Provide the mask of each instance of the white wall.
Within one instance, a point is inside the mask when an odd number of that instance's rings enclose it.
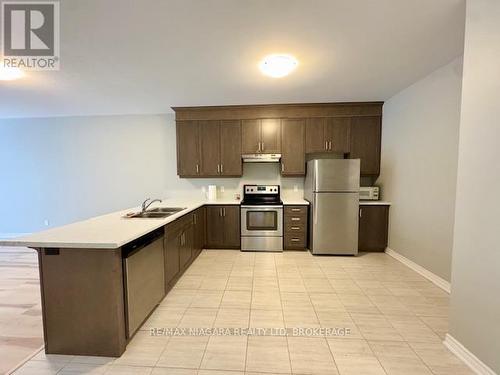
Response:
[[[467,2],[463,84],[462,97],[456,206],[452,272],[452,287],[450,317],[450,334],[496,372],[500,374],[500,244],[499,238],[500,224],[500,201],[496,196],[500,189],[500,36],[500,2],[496,0],[475,0]]]
[[[97,215],[136,206],[147,197],[168,197],[183,194],[201,194],[201,187],[212,183],[226,187],[224,196],[231,197],[236,191],[241,192],[241,185],[246,182],[267,183],[282,183],[286,193],[293,194],[293,186],[297,186],[299,190],[296,194],[302,196],[303,178],[280,179],[278,165],[245,165],[243,179],[179,179],[176,174],[175,122],[173,113],[168,115],[132,116],[68,117],[34,119],[0,119],[0,235],[32,232],[47,229],[43,222],[49,219],[49,226],[58,226]]]
[[[383,198],[393,203],[390,209],[389,247],[430,271],[449,281],[450,277],[453,233],[456,177],[458,148],[462,65],[461,57],[435,71],[394,96],[384,104],[383,110],[381,174],[377,182],[381,187]]]

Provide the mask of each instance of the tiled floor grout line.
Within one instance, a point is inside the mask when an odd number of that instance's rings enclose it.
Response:
[[[327,338],[326,339],[326,336],[322,338],[325,340],[325,341],[336,369],[338,374],[341,375],[341,374],[334,356]],[[322,325],[317,312],[316,307],[312,301],[310,293],[308,292],[307,294],[310,302],[312,306],[319,324],[321,328],[323,326]],[[338,299],[338,295],[335,290],[333,286],[334,285],[331,285],[330,281],[326,276],[321,267],[320,268],[322,273],[325,277],[329,284],[335,292],[335,294]]]
[[[278,268],[277,270],[275,255],[273,258],[275,264],[275,268],[278,286],[278,292],[280,297],[280,301],[283,319],[283,323],[285,328],[285,332],[287,332],[287,325],[285,319],[284,307],[282,298],[281,297],[281,288],[279,279],[278,274]],[[286,334],[285,339],[286,340],[288,356],[290,369],[290,373],[293,374],[292,358],[290,351],[290,345],[289,341],[288,334]],[[294,263],[296,263],[295,260]]]

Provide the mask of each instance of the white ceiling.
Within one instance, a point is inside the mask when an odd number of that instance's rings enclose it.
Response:
[[[61,70],[56,72],[30,72],[22,81],[0,82],[0,117],[27,117],[72,115],[169,113],[172,106],[385,100],[428,73],[463,53],[464,0],[83,0],[61,0]],[[292,53],[300,60],[300,66],[290,77],[273,79],[261,75],[256,65],[264,55],[276,52]]]

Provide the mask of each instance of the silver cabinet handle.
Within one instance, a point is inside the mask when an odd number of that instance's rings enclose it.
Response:
[[[217,174],[221,173],[220,172],[220,164],[218,164],[217,167]]]
[[[325,150],[328,150],[328,141],[325,141]]]
[[[300,221],[300,218],[294,217],[292,217],[291,220],[294,221]]]
[[[362,218],[362,210],[360,207],[359,213],[359,217]]]
[[[196,172],[198,175],[199,171],[199,164],[196,164]]]
[[[261,150],[261,142],[258,142],[258,152],[262,151]]]
[[[299,208],[292,208],[291,211],[294,212],[299,212],[302,210]]]
[[[332,148],[332,141],[329,141],[329,149],[331,152]]]
[[[297,238],[292,238],[291,241],[294,242],[298,242],[301,240]]]
[[[265,149],[264,142],[261,142],[262,147],[262,151],[266,150]]]
[[[222,207],[219,209],[219,216],[222,217],[223,216],[222,211],[223,210]]]
[[[281,168],[281,172],[284,172],[284,164],[282,161]]]
[[[294,230],[300,230],[300,227],[292,226],[291,229]]]
[[[220,164],[220,172],[222,175],[223,171],[223,164]]]
[[[193,214],[193,224],[196,225],[197,223],[197,214]]]
[[[227,209],[223,208],[223,215],[225,218],[226,214],[226,210]]]

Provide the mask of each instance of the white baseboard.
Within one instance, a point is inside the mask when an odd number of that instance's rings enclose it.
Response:
[[[431,272],[414,262],[395,251],[389,248],[386,248],[385,252],[392,257],[404,264],[424,277],[448,293],[452,292],[451,291],[451,287],[450,282],[445,280]]]
[[[466,364],[472,370],[479,375],[497,375],[492,369],[485,364],[458,341],[454,337],[447,333],[443,342],[446,347]]]

